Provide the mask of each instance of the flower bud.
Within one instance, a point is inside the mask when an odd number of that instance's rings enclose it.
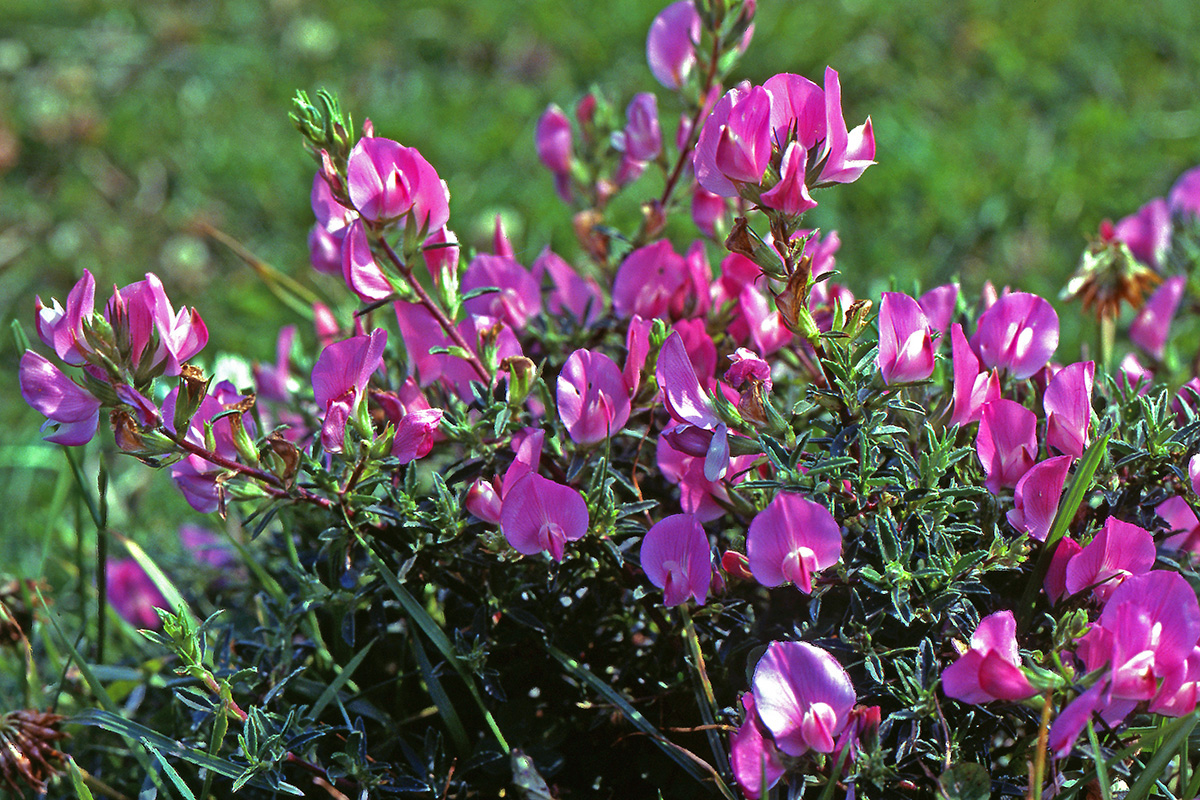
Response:
[[[511,356],[501,360],[500,369],[509,373],[508,394],[508,402],[510,406],[515,408],[520,406],[528,396],[538,376],[537,368],[533,361],[524,356]]]

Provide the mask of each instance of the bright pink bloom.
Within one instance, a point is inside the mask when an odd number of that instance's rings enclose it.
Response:
[[[1110,517],[1099,533],[1067,565],[1065,586],[1068,593],[1075,594],[1091,587],[1094,595],[1102,604],[1127,577],[1148,572],[1154,564],[1156,552],[1152,535],[1141,527]]]
[[[878,320],[879,328],[879,345],[877,363],[885,384],[924,380],[932,374],[934,367],[934,355],[929,323],[917,300],[901,293],[885,292],[882,297]]]
[[[1088,444],[1092,408],[1091,403],[1095,366],[1093,361],[1074,363],[1058,371],[1048,384],[1043,397],[1043,405],[1047,414],[1046,444],[1064,454],[1078,458],[1082,456]]]
[[[676,253],[669,240],[664,239],[633,251],[623,260],[616,274],[612,291],[613,309],[618,316],[626,318],[636,314],[648,319],[667,316],[672,298],[683,284],[685,268],[683,257]]]
[[[1141,207],[1138,212],[1122,219],[1114,225],[1113,234],[1114,238],[1126,244],[1132,254],[1141,262],[1157,270],[1161,269],[1164,260],[1170,248],[1172,229],[1171,213],[1166,200],[1162,198],[1155,198]]]
[[[1176,275],[1165,280],[1155,291],[1140,310],[1130,327],[1130,338],[1139,347],[1156,359],[1161,359],[1164,351],[1171,323],[1180,304],[1186,287],[1186,275]]]
[[[954,322],[951,326],[952,355],[954,376],[953,395],[953,412],[948,424],[962,426],[980,419],[983,407],[989,403],[1000,398],[1000,390],[998,377],[994,371],[981,371],[979,362],[963,334],[962,326]]]
[[[738,348],[733,355],[728,356],[732,364],[726,372],[724,377],[732,388],[739,389],[748,381],[755,381],[762,384],[764,392],[769,392],[773,386],[770,365],[751,350],[744,348]]]
[[[340,327],[332,311],[324,304],[315,301],[313,308],[314,331],[322,348],[326,347],[336,341],[341,334]]]
[[[344,449],[345,427],[350,417],[358,411],[365,397],[366,387],[372,374],[382,365],[382,357],[387,341],[387,332],[383,329],[377,329],[368,336],[356,336],[325,348],[315,363],[312,373],[314,397],[323,419],[321,438],[322,446],[329,452],[338,453]]]
[[[539,159],[554,174],[570,174],[573,149],[572,132],[569,120],[559,106],[551,103],[538,121],[535,134],[535,141]]]
[[[729,466],[729,451],[727,427],[717,416],[711,400],[702,390],[682,339],[678,332],[673,332],[663,344],[658,359],[656,373],[658,383],[664,394],[664,402],[671,416],[682,423],[673,430],[677,433],[692,427],[698,433],[709,433],[709,442],[706,451],[704,473],[708,480],[715,481],[724,476]]]
[[[342,247],[342,275],[347,285],[364,302],[369,303],[382,300],[392,295],[394,289],[390,282],[376,262],[367,237],[365,225],[361,219],[356,219],[347,230]]]
[[[706,247],[703,241],[697,239],[689,247],[684,256],[684,279],[672,297],[669,308],[671,319],[682,320],[690,318],[704,318],[711,308],[710,290],[713,280],[712,269],[708,260]]]
[[[1164,676],[1159,690],[1147,709],[1152,713],[1173,717],[1185,716],[1195,710],[1200,694],[1200,646],[1194,648],[1184,663],[1170,670],[1163,670]]]
[[[647,58],[651,72],[659,83],[670,89],[681,89],[696,62],[695,46],[701,35],[701,20],[691,0],[680,0],[667,6],[654,19],[649,30],[646,45]]]
[[[83,333],[83,321],[90,318],[94,313],[95,281],[90,272],[85,269],[81,278],[72,288],[68,296],[65,311],[54,298],[49,308],[43,304],[40,297],[36,298],[36,330],[42,341],[55,352],[61,360],[70,365],[80,365],[86,363],[85,354],[92,350],[85,340]]]
[[[1200,455],[1195,455],[1188,461],[1188,471],[1190,484],[1194,493],[1200,494]]]
[[[935,348],[940,348],[947,336],[956,310],[958,296],[960,290],[958,284],[946,284],[930,290],[921,296],[918,302],[927,319],[932,330],[937,332],[941,335],[935,342]]]
[[[1067,566],[1074,557],[1082,549],[1081,545],[1069,536],[1064,536],[1056,546],[1051,561],[1044,583],[1044,590],[1052,603],[1056,603],[1067,594],[1066,583],[1066,574]]]
[[[400,464],[406,464],[414,460],[422,458],[430,452],[434,443],[434,437],[445,412],[441,409],[423,409],[407,413],[401,420],[396,429],[391,455],[398,458]]]
[[[798,142],[793,142],[788,145],[781,162],[779,182],[769,190],[761,194],[760,201],[763,206],[781,211],[787,215],[797,216],[818,205],[811,197],[805,182],[807,159],[807,152]]]
[[[498,477],[488,481],[481,477],[476,479],[469,488],[464,501],[464,506],[468,512],[480,519],[493,524],[499,524],[501,520],[502,500],[498,487],[501,481]]]
[[[449,193],[436,171],[415,148],[405,147],[392,140],[380,137],[362,137],[351,152],[347,164],[347,190],[350,199],[363,217],[375,223],[392,222],[411,212],[418,230],[432,231],[444,226],[449,218]]]
[[[746,543],[750,569],[756,580],[768,588],[790,583],[805,594],[811,593],[814,572],[834,566],[840,559],[842,547],[842,532],[835,519],[825,506],[796,494],[781,492],[754,519],[749,526]]]
[[[343,242],[349,225],[358,217],[357,212],[342,205],[334,198],[328,184],[320,170],[314,176],[310,199],[316,222],[310,230],[308,240],[311,264],[317,271],[329,274],[337,274],[342,268],[342,252]]]
[[[845,726],[857,697],[848,675],[834,657],[824,650],[805,642],[772,641],[755,668],[752,686],[758,716],[780,750],[791,756],[801,756],[810,749],[824,754],[834,751],[836,738]]]
[[[1200,217],[1200,166],[1196,166],[1182,173],[1168,194],[1168,205],[1172,214],[1185,219]]]
[[[1030,377],[1045,365],[1057,347],[1059,336],[1059,324],[1057,314],[1045,299],[1029,293],[1011,293],[1000,298],[980,316],[971,344],[985,368],[1006,368],[1018,381]]]
[[[478,373],[464,359],[445,353],[430,353],[432,349],[449,347],[453,344],[430,313],[418,303],[396,302],[393,305],[408,358],[418,374],[419,384],[422,388],[440,380],[452,387],[459,397],[471,398],[470,383],[481,379]],[[476,348],[480,332],[500,326],[496,340],[497,361],[522,354],[520,345],[510,327],[489,317],[471,315],[458,324],[457,329],[468,345]]]
[[[626,110],[627,123],[622,136],[625,155],[638,162],[649,162],[658,157],[662,147],[662,135],[658,115],[656,95],[649,93],[640,93],[635,95]]]
[[[697,172],[697,177],[706,188],[715,193],[724,194],[728,191],[726,184],[735,188],[741,183],[760,184],[770,162],[772,151],[771,120],[771,97],[761,86],[755,86],[742,93],[725,95],[732,98],[724,124],[716,132],[716,141],[712,153],[712,165],[724,181],[713,180],[711,171]],[[709,129],[707,122],[701,134],[702,139]],[[701,155],[698,147],[697,158]]]
[[[145,279],[122,288],[111,297],[105,309],[105,316],[112,325],[119,342],[128,342],[131,362],[140,375],[165,374],[169,376],[180,375],[181,365],[202,349],[208,341],[207,329],[199,314],[193,309],[182,308],[176,314],[158,277],[148,272]]]
[[[570,314],[579,324],[592,325],[605,314],[605,302],[602,291],[594,279],[581,277],[576,270],[547,246],[533,263],[531,271],[536,281],[540,283],[542,274],[549,273],[554,286],[546,301],[546,309],[553,314]]]
[[[422,244],[422,255],[429,271],[435,282],[441,284],[454,279],[457,275],[460,255],[460,249],[458,239],[455,233],[447,228],[443,227],[436,230],[427,237]]]
[[[93,438],[98,426],[100,401],[68,378],[51,362],[33,350],[27,350],[21,358],[19,370],[19,381],[22,398],[32,407],[48,419],[41,430],[57,423],[57,429],[50,435],[45,437],[47,441],[67,445],[84,445]]]
[[[1175,550],[1185,550],[1193,552],[1200,552],[1200,522],[1187,500],[1180,496],[1173,496],[1155,507],[1156,514],[1166,523],[1168,529],[1181,532],[1168,537],[1162,544],[1165,548]]]
[[[1143,366],[1134,353],[1130,352],[1122,359],[1118,375],[1118,383],[1124,391],[1136,391],[1138,395],[1145,395],[1149,390],[1154,378],[1153,372]]]
[[[644,319],[639,315],[634,315],[628,325],[626,340],[627,357],[622,372],[625,383],[631,397],[636,395],[641,383],[641,375],[648,357],[650,344],[649,337],[653,322]]]
[[[818,185],[829,183],[849,183],[858,179],[867,167],[875,163],[875,144],[871,119],[867,118],[864,124],[849,132],[842,113],[840,82],[837,72],[826,66],[824,95],[826,116],[826,129],[825,144],[818,158],[825,160],[817,180]]]
[[[1036,434],[1037,418],[1033,413],[1018,403],[1003,398],[986,403],[982,408],[976,443],[976,450],[986,475],[985,484],[990,492],[997,495],[1002,487],[1014,487],[1020,479],[1034,464],[1038,449]]]
[[[699,520],[691,514],[679,514],[666,517],[651,527],[642,542],[640,553],[641,566],[651,583],[664,590],[664,604],[668,607],[677,606],[691,597],[700,605],[705,604],[711,583],[713,569],[711,546]]]
[[[145,570],[132,557],[108,562],[105,572],[107,595],[109,602],[119,615],[132,625],[146,629],[159,629],[162,623],[154,608],[160,608],[169,611],[171,607]]]
[[[557,380],[557,401],[560,416],[572,440],[578,444],[590,444],[601,441],[620,431],[630,416],[630,398],[621,371],[609,357],[601,353],[581,349],[573,352],[564,365]]]
[[[995,700],[1018,701],[1032,696],[1036,691],[1022,672],[1015,633],[1016,625],[1013,613],[1007,610],[994,613],[981,620],[971,638],[970,649],[942,672],[942,688],[947,697],[974,704]]]
[[[471,314],[495,317],[516,329],[522,329],[531,318],[541,313],[541,294],[539,284],[528,271],[511,257],[481,253],[473,258],[462,277],[461,289],[463,293],[487,287],[497,287],[499,291],[481,295],[465,301],[464,306]]]
[[[736,780],[744,795],[752,800],[756,800],[776,785],[786,771],[780,752],[776,747],[769,732],[758,717],[752,691],[742,695],[744,714],[742,725],[730,736],[730,764]]]
[[[716,346],[708,332],[705,319],[682,319],[672,326],[673,331],[678,333],[682,340],[690,362],[695,371],[701,386],[711,391],[715,385],[717,358]]]
[[[693,187],[692,195],[691,212],[693,222],[704,235],[710,237],[715,236],[717,223],[724,219],[728,213],[728,201],[723,197],[710,192],[697,183]]]
[[[679,486],[680,494],[679,502],[683,511],[696,516],[702,523],[719,518],[725,513],[724,505],[731,502],[727,489],[721,479],[711,480],[705,476],[706,452],[694,457],[672,445],[670,432],[664,432],[658,437],[656,449],[656,463],[664,478]],[[730,483],[735,484],[742,480],[744,472],[755,459],[754,455],[730,457]]]
[[[529,473],[507,487],[503,502],[501,521],[501,530],[506,539],[519,553],[530,555],[547,551],[557,562],[563,559],[565,542],[578,540],[586,534],[590,522],[585,500],[577,490],[554,482],[534,473]]]
[[[1036,464],[1017,482],[1015,489],[1015,508],[1007,513],[1008,522],[1018,531],[1027,533],[1037,541],[1045,541],[1057,512],[1058,504],[1065,486],[1066,477],[1073,460],[1072,456],[1058,456]]]

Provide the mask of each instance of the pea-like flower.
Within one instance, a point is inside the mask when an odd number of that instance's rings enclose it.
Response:
[[[771,587],[791,583],[804,593],[811,593],[813,574],[837,563],[841,557],[842,537],[840,528],[828,509],[816,502],[793,493],[780,493],[751,522],[747,535],[747,554],[751,572],[761,584]]]
[[[651,527],[643,540],[640,552],[641,565],[651,583],[664,590],[664,604],[669,607],[677,606],[691,597],[701,606],[706,602],[712,578],[712,555],[710,543],[698,519],[690,514],[679,514],[666,517]]]
[[[971,638],[970,648],[942,673],[942,688],[947,697],[969,703],[979,703],[995,700],[1017,701],[1031,696],[1037,692],[1022,672],[1016,637],[1016,624],[1013,612],[1006,610],[994,613],[981,620]]]

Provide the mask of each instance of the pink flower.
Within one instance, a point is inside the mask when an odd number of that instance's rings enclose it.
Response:
[[[461,282],[461,291],[465,293],[487,287],[496,287],[500,291],[484,294],[467,300],[463,306],[472,314],[490,316],[501,320],[515,329],[522,329],[531,318],[541,313],[541,294],[539,284],[528,271],[511,257],[483,253],[475,256],[466,269]]]
[[[258,398],[275,402],[288,402],[292,396],[288,385],[290,378],[290,354],[297,330],[293,324],[280,328],[276,345],[276,360],[273,366],[257,364],[252,367]]]
[[[680,507],[687,513],[695,515],[702,523],[719,518],[726,512],[721,503],[730,503],[729,493],[720,479],[711,480],[705,476],[705,452],[697,457],[684,452],[672,446],[670,432],[664,432],[658,437],[656,449],[656,461],[659,470],[668,481],[678,485],[680,490]],[[731,483],[739,482],[743,471],[754,461],[755,455],[731,457],[729,471],[732,475]]]
[[[932,330],[941,334],[935,344],[935,348],[940,348],[945,340],[955,313],[959,291],[959,284],[946,284],[930,290],[921,296],[918,302],[927,319]]]
[[[716,235],[717,224],[723,220],[728,213],[728,201],[723,197],[710,192],[697,183],[693,186],[692,196],[691,213],[694,224],[705,236],[712,237]]]
[[[1056,603],[1067,594],[1066,583],[1066,574],[1067,566],[1074,557],[1082,549],[1081,545],[1069,536],[1064,536],[1056,546],[1051,561],[1044,583],[1044,590],[1052,603]]]
[[[1002,487],[1014,487],[1020,479],[1034,464],[1038,448],[1036,436],[1037,417],[1032,412],[1015,402],[1003,398],[989,402],[982,407],[976,443],[976,451],[986,475],[985,484],[990,492],[997,495]]]
[[[507,540],[518,552],[529,555],[547,551],[557,562],[563,559],[565,542],[581,539],[588,530],[589,516],[585,500],[577,490],[554,482],[531,472],[507,487],[502,504],[501,531]]]
[[[758,716],[780,750],[790,756],[799,756],[810,750],[829,754],[834,750],[836,738],[845,726],[857,698],[849,677],[834,657],[824,650],[805,642],[772,641],[755,668],[752,689]]]
[[[781,492],[754,519],[749,526],[746,543],[750,569],[756,580],[768,588],[790,583],[806,594],[811,593],[813,574],[834,565],[840,560],[842,545],[841,530],[831,513],[821,504],[796,494]]]
[[[539,159],[553,174],[569,174],[573,151],[572,132],[570,123],[562,109],[554,104],[550,104],[538,121],[535,134],[535,142]]]
[[[742,724],[730,737],[730,764],[736,780],[744,795],[752,800],[756,800],[776,785],[786,771],[781,755],[770,735],[757,714],[753,693],[749,692],[741,696],[744,715]]]
[[[871,120],[869,115],[864,124],[851,131],[847,129],[842,110],[839,78],[837,72],[826,66],[824,95],[826,118],[826,131],[825,142],[819,158],[825,160],[817,180],[818,184],[837,183],[849,183],[858,179],[867,167],[875,163],[875,145]]]
[[[48,360],[32,350],[27,350],[21,358],[19,370],[19,381],[21,394],[24,401],[48,419],[41,430],[54,425],[58,425],[53,433],[45,437],[47,441],[67,445],[83,445],[91,440],[98,428],[100,401],[90,393],[73,382]]]
[[[995,700],[1018,701],[1037,693],[1022,671],[1015,634],[1016,625],[1013,613],[1007,610],[994,613],[981,620],[971,638],[970,649],[942,672],[942,688],[947,697],[974,704]]]
[[[342,246],[342,275],[347,285],[363,302],[370,303],[386,299],[393,294],[394,288],[376,262],[368,240],[365,225],[361,219],[356,219],[347,230]]]
[[[384,329],[377,329],[368,336],[356,336],[325,348],[315,363],[312,373],[314,398],[322,414],[323,421],[321,435],[322,446],[329,452],[340,453],[344,447],[346,425],[351,416],[357,413],[365,396],[366,387],[371,375],[382,365],[382,355],[386,346],[387,334]]]
[[[924,380],[932,374],[934,367],[934,356],[929,323],[918,302],[903,293],[884,292],[879,313],[879,346],[877,363],[885,384]]]
[[[435,170],[415,148],[405,147],[390,139],[368,136],[360,139],[349,155],[347,165],[347,189],[350,200],[364,218],[377,223],[392,222],[412,212],[418,230],[432,231],[444,226],[449,218],[449,193]]]
[[[1173,496],[1155,507],[1155,512],[1166,524],[1169,530],[1181,532],[1168,537],[1162,544],[1164,548],[1175,550],[1185,550],[1193,552],[1200,552],[1200,522],[1187,500],[1180,496]]]
[[[770,365],[751,350],[744,348],[738,348],[733,355],[728,356],[732,364],[725,373],[725,379],[733,389],[740,389],[747,381],[761,383],[764,392],[769,392],[773,386]]]
[[[119,344],[128,344],[131,362],[140,377],[161,374],[173,376],[181,374],[181,365],[201,350],[208,341],[208,332],[198,312],[193,309],[182,308],[176,314],[158,277],[148,272],[145,279],[122,288],[115,293],[106,305],[105,317],[110,321]]]
[[[1134,353],[1130,352],[1122,359],[1118,376],[1118,383],[1124,391],[1136,391],[1138,395],[1145,395],[1153,382],[1154,374],[1141,364]]]
[[[87,269],[72,288],[68,296],[66,310],[62,308],[57,300],[52,298],[52,304],[49,308],[43,304],[40,297],[36,298],[36,314],[35,321],[37,333],[45,345],[51,348],[62,361],[71,365],[81,365],[86,363],[85,354],[93,351],[83,335],[83,321],[91,318],[94,313],[95,279]]]
[[[536,282],[540,283],[542,273],[549,273],[554,286],[546,302],[546,309],[553,314],[570,314],[579,324],[592,325],[605,314],[605,301],[600,287],[593,279],[581,277],[576,270],[547,246],[534,262],[531,270]]]
[[[700,140],[697,146],[695,163],[697,179],[709,191],[722,196],[738,196],[738,185],[745,183],[756,185],[761,183],[772,156],[771,97],[763,87],[738,86],[731,90],[718,102],[701,131]]]
[[[1048,384],[1043,397],[1043,405],[1047,414],[1046,444],[1064,454],[1080,458],[1088,445],[1088,433],[1092,414],[1091,401],[1095,366],[1093,361],[1074,363],[1058,371]]]
[[[1172,214],[1185,219],[1200,217],[1200,165],[1185,171],[1177,180],[1168,194],[1167,202]]]
[[[648,319],[656,317],[666,317],[673,297],[684,281],[684,259],[674,250],[670,241],[662,240],[634,250],[622,262],[615,277],[612,289],[613,310],[618,316],[626,318],[636,314]]]
[[[981,371],[979,362],[968,344],[960,324],[955,323],[951,325],[952,356],[954,377],[953,394],[953,411],[949,424],[962,426],[980,419],[983,407],[992,401],[1000,398],[1000,390],[998,377],[995,372]]]
[[[422,256],[431,275],[436,283],[443,284],[454,280],[458,273],[460,250],[458,239],[455,233],[447,228],[443,227],[436,230],[428,236],[422,244]]]
[[[807,151],[796,142],[792,142],[787,146],[782,159],[780,169],[780,180],[771,189],[761,194],[760,201],[763,206],[781,211],[792,216],[798,216],[817,205],[810,195],[805,182],[807,162]]]
[[[206,424],[211,424],[213,451],[224,459],[237,460],[239,455],[235,442],[232,415],[225,416],[213,423],[213,418],[246,400],[247,396],[238,393],[232,382],[222,381],[214,386],[201,402],[184,433],[185,438],[194,445],[206,447]],[[189,504],[199,513],[211,513],[221,507],[224,495],[223,481],[227,469],[192,453],[171,466],[171,476]],[[174,389],[163,402],[162,412],[163,424],[173,432],[178,389]],[[248,436],[253,439],[256,427],[250,412],[244,412],[240,415],[240,424]]]
[[[1018,531],[1027,533],[1036,540],[1045,541],[1057,512],[1058,504],[1065,486],[1066,477],[1073,460],[1072,456],[1060,456],[1035,464],[1017,483],[1015,489],[1015,508],[1007,513],[1008,522]]]
[[[1186,275],[1176,275],[1165,280],[1155,291],[1140,310],[1130,327],[1130,338],[1137,346],[1156,359],[1161,359],[1164,351],[1171,323],[1180,304],[1186,287]]]
[[[1195,455],[1188,461],[1188,471],[1190,484],[1194,493],[1200,494],[1200,455]]]
[[[398,459],[400,464],[406,464],[414,460],[422,458],[430,452],[434,443],[434,437],[445,412],[441,409],[423,409],[412,411],[404,415],[397,426],[391,454]]]
[[[662,135],[658,115],[656,95],[650,93],[640,93],[635,95],[626,110],[627,124],[623,132],[622,143],[627,157],[639,162],[649,162],[658,157],[662,146]]]
[[[1156,552],[1152,535],[1141,527],[1110,517],[1099,533],[1067,564],[1065,588],[1069,593],[1074,594],[1091,587],[1094,595],[1100,602],[1105,602],[1118,586],[1129,576],[1148,572],[1154,564]]]
[[[717,416],[711,401],[701,388],[679,332],[673,332],[664,343],[659,353],[656,376],[664,395],[664,402],[671,416],[682,423],[673,430],[679,434],[692,427],[699,433],[708,433],[708,442],[705,459],[704,474],[708,480],[715,481],[724,476],[729,466],[729,452],[727,427]]]
[[[713,569],[711,546],[699,520],[691,514],[679,514],[666,517],[651,527],[642,542],[640,553],[641,566],[651,583],[664,590],[664,604],[668,607],[677,606],[691,597],[701,606],[705,603],[710,587]]]
[[[560,416],[572,440],[578,444],[590,444],[601,441],[620,431],[630,416],[630,399],[621,371],[609,357],[601,353],[581,349],[573,352],[564,365],[557,381],[557,401]]]
[[[108,562],[105,573],[108,601],[121,617],[132,625],[147,629],[159,629],[162,623],[154,608],[170,610],[169,604],[144,569],[132,557]]]
[[[1123,218],[1114,226],[1113,235],[1116,240],[1124,242],[1134,256],[1138,260],[1156,270],[1161,269],[1165,258],[1170,249],[1172,228],[1171,213],[1166,200],[1162,198],[1155,198],[1141,207],[1137,213]]]
[[[311,205],[317,221],[310,230],[308,240],[311,264],[317,271],[328,274],[337,274],[342,268],[342,247],[346,232],[350,224],[358,217],[357,212],[342,205],[334,198],[327,181],[319,170],[314,176],[311,194]]]
[[[1057,315],[1047,301],[1035,295],[1026,293],[1011,293],[1000,298],[980,316],[971,344],[985,368],[1006,368],[1018,381],[1030,377],[1045,365],[1057,347],[1059,336],[1059,325]]]
[[[691,0],[680,0],[667,6],[654,19],[649,30],[646,45],[647,59],[652,73],[658,82],[668,89],[681,89],[696,62],[695,44],[699,41],[701,30],[701,20]]]
[[[237,564],[237,557],[227,543],[215,532],[196,524],[186,523],[181,525],[178,532],[181,543],[186,551],[199,563],[218,569],[231,569]]]
[[[502,499],[498,488],[501,482],[498,477],[488,480],[481,477],[476,479],[469,488],[464,501],[464,506],[468,512],[476,517],[492,524],[499,524],[501,519]]]

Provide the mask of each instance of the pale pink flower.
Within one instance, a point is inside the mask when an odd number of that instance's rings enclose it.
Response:
[[[746,542],[750,571],[763,586],[774,587],[789,582],[806,595],[812,592],[813,574],[834,565],[840,560],[842,546],[842,532],[835,519],[825,506],[796,494],[781,492],[754,518],[748,529]]]
[[[990,615],[981,620],[971,638],[970,648],[941,674],[942,688],[947,697],[974,704],[995,700],[1018,701],[1034,695],[1036,691],[1022,672],[1016,637],[1016,625],[1013,612],[1005,610]]]
[[[1030,377],[1045,365],[1057,347],[1059,336],[1058,316],[1048,302],[1042,298],[1029,293],[1011,293],[1000,298],[980,316],[971,344],[984,367],[1007,369],[1018,381]]]
[[[651,583],[664,590],[664,604],[668,607],[678,606],[690,597],[700,606],[706,602],[711,583],[713,570],[711,546],[699,520],[691,514],[679,514],[666,517],[651,527],[642,542],[640,553],[641,566]]]
[[[752,689],[758,716],[780,750],[791,756],[800,756],[810,750],[830,754],[835,748],[836,738],[846,725],[857,697],[848,675],[834,657],[824,650],[805,642],[772,641],[755,668]]]
[[[1047,415],[1046,444],[1064,454],[1078,458],[1082,456],[1088,444],[1092,409],[1091,403],[1095,366],[1093,361],[1075,363],[1059,370],[1049,382],[1043,396],[1043,405]]]
[[[557,562],[563,559],[566,542],[580,539],[587,533],[589,522],[587,505],[582,495],[575,489],[562,485],[531,472],[522,477],[506,489],[501,514],[501,531],[512,547],[525,556],[547,551]]]
[[[572,440],[578,444],[590,444],[601,441],[620,431],[630,416],[630,398],[620,368],[606,355],[581,348],[573,352],[568,358],[557,379],[557,401],[560,416]]]

